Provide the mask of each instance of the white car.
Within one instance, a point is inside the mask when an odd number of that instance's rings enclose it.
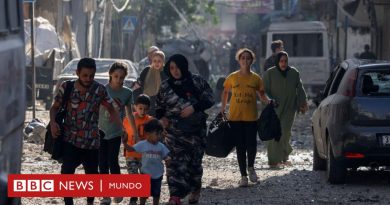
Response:
[[[138,77],[137,64],[130,61],[126,59],[112,59],[96,58],[96,72],[94,80],[104,85],[108,83],[109,79],[109,68],[114,62],[119,61],[126,63],[128,66],[128,74],[126,78],[124,83],[127,87],[132,88]],[[56,95],[58,86],[63,82],[69,80],[74,80],[78,78],[76,74],[77,67],[77,63],[78,63],[80,59],[74,59],[68,63],[58,76],[58,79],[54,88],[53,94]]]

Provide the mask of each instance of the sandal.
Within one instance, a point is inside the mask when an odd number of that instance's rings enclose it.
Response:
[[[192,192],[190,196],[189,195],[188,203],[191,204],[195,204],[199,202],[200,194],[200,190]]]
[[[182,204],[180,198],[181,197],[171,196],[169,200],[168,205],[181,205]]]

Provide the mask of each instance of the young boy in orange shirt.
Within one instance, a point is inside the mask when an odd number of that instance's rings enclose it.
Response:
[[[140,94],[135,101],[135,112],[133,113],[135,121],[135,125],[138,131],[139,140],[134,138],[133,131],[127,118],[125,118],[123,122],[123,126],[127,134],[128,135],[123,137],[123,142],[131,146],[142,140],[145,140],[146,138],[144,131],[144,125],[152,119],[154,118],[147,114],[149,110],[150,106],[150,97],[144,94]],[[126,160],[127,170],[129,174],[136,174],[140,173],[141,163],[141,154],[133,151],[128,151],[125,149],[124,153]],[[138,199],[135,197],[130,198],[130,204],[136,204]]]

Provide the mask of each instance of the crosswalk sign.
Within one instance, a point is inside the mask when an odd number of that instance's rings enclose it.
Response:
[[[132,32],[134,31],[137,24],[137,17],[135,16],[123,16],[122,19],[122,32]]]

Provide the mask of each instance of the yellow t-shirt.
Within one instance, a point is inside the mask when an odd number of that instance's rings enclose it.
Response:
[[[264,92],[263,82],[260,76],[253,72],[250,73],[250,75],[242,75],[237,71],[230,74],[226,79],[224,83],[224,88],[230,88],[232,93],[230,101],[229,113],[228,118],[231,121],[257,121],[257,95],[256,91]]]

